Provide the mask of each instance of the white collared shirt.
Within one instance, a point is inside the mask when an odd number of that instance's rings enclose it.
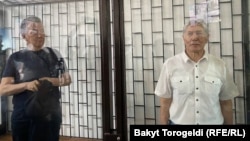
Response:
[[[238,90],[233,81],[232,77],[229,73],[223,60],[216,57],[206,53],[204,55],[197,63],[192,61],[186,54],[185,52],[184,52],[177,55],[166,60],[161,71],[157,85],[155,90],[155,94],[161,97],[168,98],[172,98],[172,102],[170,108],[170,118],[174,123],[179,124],[223,124],[223,118],[220,107],[220,100],[226,100],[231,99],[239,94]]]

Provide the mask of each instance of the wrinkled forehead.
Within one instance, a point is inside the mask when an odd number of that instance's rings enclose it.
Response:
[[[40,23],[29,21],[27,24],[26,29],[43,29],[43,25],[44,24]]]
[[[191,25],[187,26],[186,31],[205,31],[204,27],[202,25],[196,24],[189,24]]]

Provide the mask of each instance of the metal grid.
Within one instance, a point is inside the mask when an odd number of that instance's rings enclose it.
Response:
[[[4,4],[5,5],[13,5],[28,4],[33,4],[44,3],[59,2],[64,2],[69,1],[70,3],[70,0],[0,0],[0,2]]]
[[[243,75],[244,71],[242,54],[244,53],[242,47],[241,1],[223,0],[187,0],[189,1],[179,0],[169,1],[163,0],[142,0],[128,0],[124,2],[125,17],[124,18],[125,32],[126,60],[127,104],[128,124],[159,124],[159,98],[154,95],[155,84],[157,83],[163,62],[168,58],[184,50],[184,44],[182,40],[182,30],[187,20],[192,17],[192,14],[205,18],[208,22],[210,37],[209,42],[205,49],[212,54],[222,58],[227,64],[234,79],[236,84],[239,88],[240,92],[240,96],[234,99],[234,119],[236,124],[243,124],[246,122],[245,115],[245,106],[244,79]],[[212,16],[209,16],[207,13],[212,11]],[[203,13],[198,10],[204,10]]]
[[[22,19],[30,15],[36,15],[42,19],[45,27],[46,37],[45,45],[59,50],[66,61],[70,73],[72,77],[72,83],[70,86],[61,88],[62,92],[62,98],[61,98],[63,114],[63,121],[60,135],[67,136],[94,138],[102,138],[101,95],[101,71],[100,64],[101,58],[100,49],[99,4],[99,0],[83,0],[81,1],[76,1],[55,3],[35,4],[9,6],[5,6],[6,18],[5,25],[6,32],[11,36],[10,42],[11,42],[10,46],[6,46],[13,52],[21,49],[26,48],[26,44],[19,34],[19,26]],[[9,102],[9,118],[11,115],[12,106],[10,97]]]

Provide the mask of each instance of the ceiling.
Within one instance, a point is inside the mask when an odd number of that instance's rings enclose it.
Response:
[[[69,1],[73,1],[71,0],[0,0],[0,2],[6,5],[13,5],[28,4],[41,3],[56,2]]]

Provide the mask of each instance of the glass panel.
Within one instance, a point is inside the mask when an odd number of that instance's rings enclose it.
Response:
[[[45,46],[51,47],[60,51],[66,63],[72,78],[72,83],[70,86],[61,88],[62,94],[61,98],[63,115],[63,120],[60,134],[64,136],[80,137],[102,139],[103,136],[102,131],[102,107],[101,94],[102,96],[101,87],[101,58],[100,37],[99,0],[78,0],[80,1],[54,2],[28,4],[6,6],[4,10],[6,13],[4,21],[4,29],[10,30],[5,33],[9,33],[11,45],[7,47],[13,52],[26,48],[26,42],[21,37],[19,32],[20,22],[23,19],[27,16],[34,15],[42,19],[46,34]],[[13,108],[11,102],[12,97],[9,97],[9,121],[11,114]],[[10,123],[8,128],[10,129],[11,123]]]
[[[204,19],[207,23],[210,37],[207,45],[205,45],[205,50],[214,55],[224,60],[228,66],[236,84],[240,90],[240,95],[244,97],[243,67],[244,67],[242,43],[242,25],[241,4],[230,0],[209,0],[204,2],[203,0],[190,0],[186,1],[178,0],[173,1],[169,0],[159,1],[161,0],[150,1],[146,0],[142,2],[134,1],[131,3],[128,1],[124,1],[125,9],[124,13],[125,19],[124,25],[125,24],[126,69],[127,98],[127,104],[129,104],[129,111],[128,124],[150,124],[159,123],[159,97],[154,95],[154,90],[158,80],[163,63],[167,59],[183,51],[185,48],[182,35],[183,27],[190,18],[195,18]],[[243,106],[245,101],[239,100],[235,100],[234,111],[235,119],[235,123],[244,123],[245,121],[244,117],[245,113]],[[130,20],[130,15],[132,18],[132,23]],[[135,115],[131,113],[135,111]],[[132,100],[135,100],[134,105]]]

